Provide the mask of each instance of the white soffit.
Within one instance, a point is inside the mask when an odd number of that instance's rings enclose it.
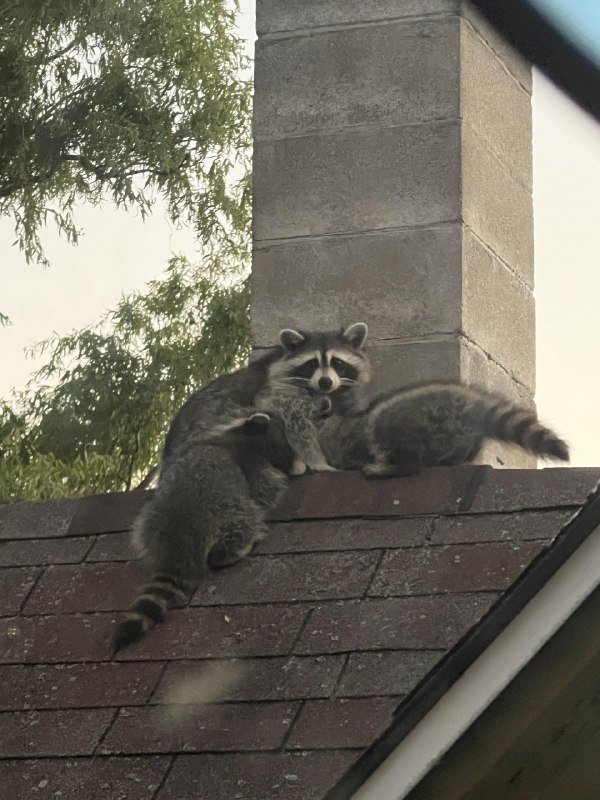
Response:
[[[592,592],[600,583],[600,526],[598,526],[547,582],[533,598],[450,688],[443,697],[423,718],[352,796],[352,800],[402,800],[430,770]]]

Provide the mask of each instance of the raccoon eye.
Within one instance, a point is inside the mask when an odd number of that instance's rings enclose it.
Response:
[[[319,362],[317,358],[313,358],[303,364],[299,366],[294,369],[293,375],[300,377],[310,378],[319,366]]]
[[[338,371],[342,369],[345,369],[348,365],[344,361],[339,358],[335,357],[333,357],[330,362],[332,367]]]
[[[342,359],[335,356],[331,358],[330,363],[331,367],[335,370],[339,377],[345,379],[356,380],[358,376],[358,372],[353,366]]]

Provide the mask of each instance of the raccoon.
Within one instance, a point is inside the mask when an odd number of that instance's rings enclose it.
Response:
[[[238,419],[243,410],[253,406],[257,393],[264,387],[267,377],[267,367],[274,354],[270,352],[254,363],[238,370],[218,377],[192,394],[175,415],[166,436],[161,457],[161,469],[164,470],[182,448],[187,447],[190,437],[194,436],[198,442],[203,436],[208,436],[214,427]]]
[[[327,332],[308,332],[286,329],[280,332],[280,356],[269,364],[267,371],[267,385],[281,387],[291,384],[316,394],[329,396],[332,402],[332,414],[345,415],[353,412],[364,402],[363,393],[371,378],[371,366],[365,348],[369,329],[365,323],[359,322],[339,331]]]
[[[312,471],[338,471],[328,464],[319,444],[316,422],[331,415],[332,401],[327,397],[316,397],[301,389],[286,386],[284,387],[269,387],[256,397],[256,408],[269,413],[277,413],[282,419],[287,440],[295,453],[295,457],[290,474],[296,476],[305,474],[307,467]]]
[[[294,472],[301,473],[306,463],[313,470],[329,468],[318,443],[313,424],[330,415],[348,415],[365,405],[363,392],[371,377],[370,361],[364,350],[369,328],[363,323],[357,323],[339,331],[319,332],[304,332],[288,329],[280,332],[280,344],[238,371],[217,378],[191,396],[175,416],[166,438],[162,456],[162,470],[194,432],[208,431],[215,425],[237,417],[241,409],[253,406],[265,411],[279,413],[288,428],[290,443],[299,451]]]
[[[418,386],[394,391],[377,396],[364,411],[345,420],[334,420],[332,425],[325,423],[319,437],[330,462],[347,469],[362,469],[366,477],[381,477],[411,475],[428,466],[465,464],[474,461],[486,438],[514,443],[539,457],[569,461],[568,445],[552,431],[540,423],[535,412],[518,406],[505,398],[474,387],[443,383]]]
[[[113,650],[117,651],[142,638],[154,625],[163,621],[168,607],[184,602],[206,571],[235,563],[249,553],[257,541],[265,537],[267,530],[265,520],[266,510],[276,503],[287,485],[287,475],[291,470],[295,455],[287,442],[281,419],[256,412],[248,417],[231,418],[210,430],[196,431],[162,470],[158,487],[134,524],[134,540],[145,561],[151,577],[125,618],[118,626],[113,637]]]
[[[265,388],[256,397],[256,407],[267,412],[274,410],[282,417],[288,441],[297,454],[292,474],[301,474],[308,468],[312,471],[335,471],[335,467],[328,464],[319,443],[316,423],[332,414],[335,405],[338,413],[357,408],[357,394],[370,379],[370,365],[363,350],[368,332],[365,323],[358,323],[338,333],[321,334],[307,333],[289,329],[280,332],[280,342],[284,352],[283,356],[269,366]]]

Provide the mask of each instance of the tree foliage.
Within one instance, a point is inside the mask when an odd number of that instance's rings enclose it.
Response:
[[[46,364],[36,373],[28,388],[0,409],[0,502],[132,489],[157,461],[164,434],[174,413],[193,388],[244,363],[248,352],[247,328],[249,295],[247,280],[228,285],[181,258],[173,258],[164,278],[150,284],[146,292],[124,297],[115,309],[94,325],[62,337],[53,337],[34,348],[39,352],[51,354]]]
[[[73,212],[76,202],[98,203],[108,197],[118,206],[136,206],[147,214],[153,191],[163,196],[172,220],[191,222],[205,246],[230,245],[231,230],[244,225],[244,198],[229,189],[228,179],[235,154],[243,153],[248,144],[249,84],[240,77],[244,64],[239,41],[233,33],[235,10],[222,0],[0,0],[0,214],[14,215],[17,239],[28,260],[44,260],[40,231],[50,218],[69,239],[76,242],[78,232]]]
[[[250,85],[243,77],[244,59],[234,30],[235,10],[221,0],[0,0],[0,213],[14,218],[17,240],[27,260],[45,261],[40,232],[51,218],[72,243],[77,241],[76,207],[81,201],[96,204],[107,199],[122,207],[136,207],[147,215],[156,196],[162,196],[173,222],[191,224],[198,235],[198,262],[172,257],[164,276],[141,292],[125,297],[101,321],[66,336],[55,335],[33,349],[48,359],[26,388],[0,405],[0,502],[129,489],[154,465],[170,417],[194,387],[244,361],[248,348],[249,173],[248,168]]]

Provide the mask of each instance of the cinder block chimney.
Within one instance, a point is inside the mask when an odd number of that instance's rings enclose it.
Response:
[[[454,379],[482,385],[532,405],[535,385],[535,335],[533,277],[531,71],[469,7],[455,0],[257,0],[254,135],[254,249],[252,287],[252,333],[257,348],[272,343],[279,328],[293,324],[308,327],[343,324],[360,319],[369,322],[378,389],[434,379]],[[523,455],[504,452],[500,459],[514,467],[532,464]],[[487,457],[497,466],[499,450]]]

